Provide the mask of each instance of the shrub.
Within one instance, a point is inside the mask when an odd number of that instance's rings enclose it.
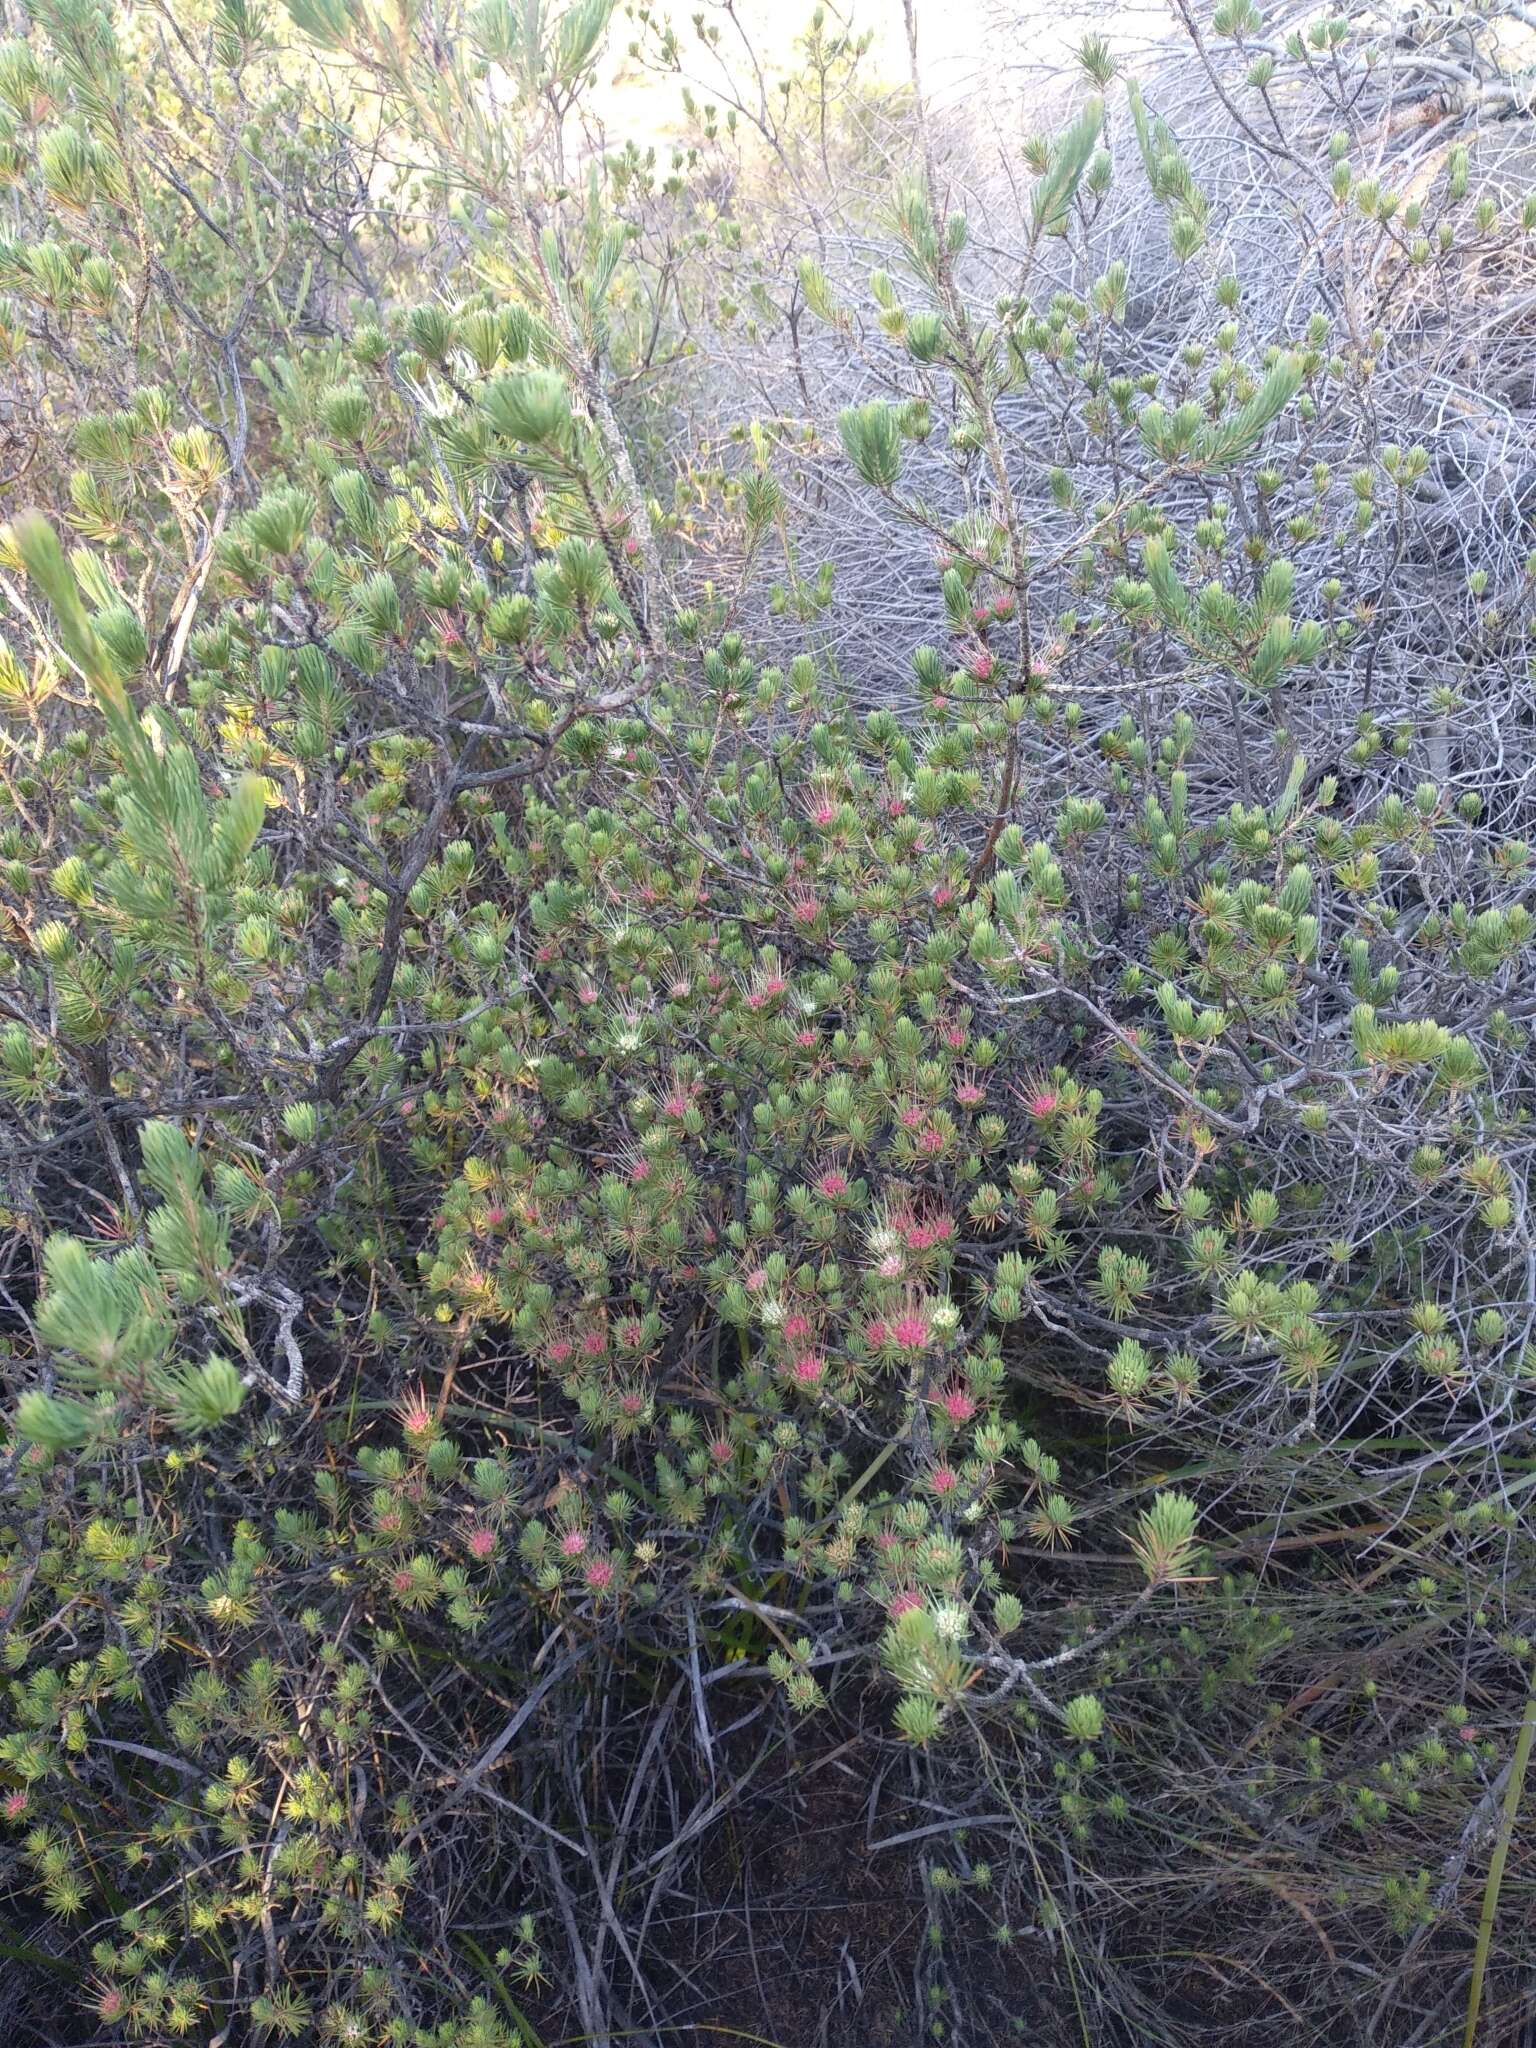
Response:
[[[1365,164],[1386,85],[1380,39],[1340,18],[1273,44],[1230,6],[1145,95],[1090,38],[1083,97],[973,230],[950,136],[920,94],[875,91],[866,43],[818,21],[781,103],[685,101],[698,133],[666,177],[641,149],[575,157],[612,6],[444,17],[290,0],[291,24],[224,4],[160,31],[81,0],[52,0],[0,55],[9,205],[3,335],[38,416],[28,498],[0,541],[12,640],[0,668],[0,1074],[7,1142],[4,1872],[32,1982],[67,1981],[79,2035],[493,2044],[566,2023],[599,2040],[697,2017],[689,1970],[651,1932],[662,1896],[709,1897],[709,1853],[759,1775],[859,1751],[868,1799],[923,1901],[912,2027],[990,2039],[1039,1991],[1041,2038],[1073,2038],[1085,1983],[1106,2026],[1187,2039],[1231,2004],[1175,1965],[1195,1945],[1246,1986],[1245,2040],[1373,2002],[1354,2039],[1431,1999],[1474,2025],[1488,1972],[1529,1973],[1508,1851],[1531,1669],[1524,1434],[1530,1419],[1528,671],[1533,570],[1501,530],[1443,538],[1450,461],[1435,424],[1452,307],[1520,320],[1531,208],[1473,188],[1465,142],[1400,195]],[[1182,141],[1172,80],[1274,169],[1312,266],[1287,299],[1219,160]],[[686,61],[674,34],[646,21],[637,50],[666,75]]]

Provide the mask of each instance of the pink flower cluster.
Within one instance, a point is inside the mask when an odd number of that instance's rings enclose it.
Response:
[[[863,1329],[864,1340],[871,1349],[878,1350],[893,1347],[903,1351],[916,1352],[926,1348],[930,1340],[930,1328],[926,1317],[917,1309],[910,1309],[894,1318],[872,1317],[865,1322]]]

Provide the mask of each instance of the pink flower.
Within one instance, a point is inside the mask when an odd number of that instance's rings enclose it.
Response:
[[[409,1437],[424,1436],[432,1430],[434,1421],[432,1410],[423,1387],[407,1392],[397,1411],[403,1432]]]
[[[549,1361],[557,1367],[564,1366],[572,1357],[574,1348],[569,1339],[556,1339],[549,1347],[548,1354]]]
[[[920,1594],[908,1589],[895,1594],[888,1603],[887,1612],[892,1621],[898,1621],[905,1613],[919,1609],[923,1604]]]
[[[728,1463],[733,1454],[733,1446],[730,1440],[724,1437],[716,1437],[708,1444],[708,1453],[714,1464],[721,1465]]]
[[[929,1476],[929,1483],[933,1492],[941,1498],[949,1496],[958,1486],[958,1476],[952,1468],[942,1464],[934,1467]]]
[[[467,1547],[471,1555],[481,1561],[488,1561],[496,1552],[496,1536],[494,1531],[488,1527],[478,1526],[471,1530],[467,1538]]]
[[[630,1419],[636,1419],[643,1415],[646,1406],[644,1396],[634,1391],[629,1391],[621,1396],[618,1404],[621,1414]]]
[[[963,1107],[976,1107],[985,1101],[985,1090],[975,1083],[963,1083],[956,1088],[956,1101]]]
[[[627,1347],[633,1348],[639,1345],[643,1336],[643,1326],[638,1319],[631,1317],[620,1322],[617,1331],[619,1341]]]
[[[954,899],[954,890],[949,884],[939,883],[933,888],[931,895],[933,903],[939,907],[944,907],[950,904]]]
[[[810,1319],[803,1313],[798,1311],[786,1317],[782,1327],[785,1339],[792,1344],[803,1342],[812,1335],[812,1325]]]
[[[647,1158],[641,1157],[634,1160],[629,1169],[629,1179],[632,1184],[640,1184],[649,1179],[652,1171],[652,1162]]]
[[[949,1421],[958,1427],[966,1424],[972,1420],[976,1412],[976,1402],[963,1387],[954,1386],[947,1389],[940,1398],[940,1407]]]
[[[602,1358],[607,1351],[607,1339],[604,1331],[597,1329],[587,1331],[582,1340],[582,1352],[587,1358]]]
[[[769,1276],[765,1268],[759,1267],[747,1272],[744,1284],[749,1294],[755,1295],[760,1293],[769,1285]]]
[[[833,1169],[822,1174],[817,1183],[818,1191],[829,1199],[835,1199],[847,1192],[849,1184],[846,1176],[837,1170]]]
[[[824,1361],[814,1352],[808,1352],[795,1359],[792,1368],[792,1374],[797,1384],[808,1387],[814,1387],[820,1383],[825,1373]]]
[[[925,1347],[930,1337],[926,1318],[915,1312],[907,1312],[897,1319],[892,1328],[893,1341],[902,1349],[919,1350]]]
[[[395,1569],[390,1578],[390,1587],[396,1597],[403,1598],[409,1595],[413,1586],[413,1579],[410,1571],[404,1567]]]
[[[17,1788],[7,1792],[0,1810],[7,1821],[16,1821],[22,1819],[27,1813],[29,1805],[28,1793],[23,1789]]]
[[[572,1528],[561,1537],[559,1545],[560,1554],[568,1559],[575,1559],[582,1556],[586,1549],[586,1536],[581,1530]]]
[[[865,1324],[863,1333],[866,1342],[871,1349],[881,1349],[889,1340],[890,1334],[888,1326],[884,1320],[878,1317],[869,1319]]]
[[[924,1128],[920,1134],[918,1142],[920,1151],[930,1156],[936,1155],[943,1150],[945,1141],[943,1134],[938,1128],[930,1125]]]
[[[837,817],[837,807],[831,801],[823,799],[814,806],[810,814],[812,822],[822,827],[829,826]]]
[[[667,1116],[680,1119],[685,1116],[691,1106],[688,1097],[675,1091],[667,1097],[663,1104],[663,1111]]]
[[[1047,1088],[1041,1088],[1030,1095],[1026,1105],[1030,1114],[1039,1119],[1044,1119],[1053,1114],[1058,1107],[1059,1097],[1056,1092]]]
[[[592,1591],[600,1593],[607,1590],[614,1581],[614,1568],[606,1558],[596,1558],[588,1566],[585,1573],[585,1582]]]
[[[889,1279],[899,1278],[903,1269],[903,1262],[899,1253],[893,1252],[882,1257],[876,1269],[881,1277]]]
[[[506,1209],[500,1204],[493,1204],[486,1210],[485,1221],[487,1226],[493,1228],[498,1227],[506,1221]]]
[[[810,1048],[815,1046],[817,1042],[816,1033],[812,1030],[807,1028],[795,1033],[795,1043],[802,1048]]]
[[[899,1122],[903,1128],[911,1130],[920,1128],[924,1121],[924,1112],[920,1107],[910,1106],[900,1111]]]
[[[804,895],[791,900],[790,911],[793,921],[802,926],[808,926],[814,924],[821,913],[821,906],[814,896]]]
[[[579,1002],[589,1006],[598,1000],[598,989],[590,983],[583,983],[577,991]]]
[[[993,657],[988,650],[982,649],[970,663],[970,674],[977,681],[984,682],[991,678],[995,665]]]

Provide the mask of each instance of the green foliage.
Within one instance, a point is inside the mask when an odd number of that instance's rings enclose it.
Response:
[[[887,404],[876,401],[859,407],[845,409],[839,418],[839,431],[848,458],[864,482],[888,491],[898,480],[902,465],[901,436],[896,411]]]
[[[1036,232],[1051,235],[1065,234],[1071,207],[1096,144],[1103,121],[1102,102],[1091,97],[1071,128],[1061,137],[1051,153],[1050,167],[1035,185],[1030,202],[1031,223]]]
[[[1472,1880],[1529,1699],[1531,901],[1525,746],[1536,581],[1497,535],[1452,574],[1422,549],[1448,493],[1438,307],[1522,273],[1521,216],[1478,205],[1467,148],[1410,201],[1352,167],[1381,80],[1342,20],[1267,41],[1247,6],[1215,10],[1183,146],[1096,37],[1078,55],[1095,97],[948,219],[904,166],[939,162],[921,93],[869,82],[870,43],[819,9],[786,77],[682,98],[687,144],[588,146],[612,0],[427,12],[342,0],[193,7],[174,63],[150,17],[57,0],[0,51],[0,348],[35,431],[22,511],[0,536],[0,1123],[6,1416],[0,1519],[6,1916],[78,2003],[78,2034],[478,2048],[628,2032],[668,2008],[655,1907],[703,1882],[750,1786],[787,1801],[824,1768],[911,1858],[931,1914],[915,1963],[935,2039],[1023,2025],[1014,1929],[1039,1929],[1040,2012],[1107,2016],[1148,1953],[1277,1957],[1276,2010],[1322,2012],[1317,1948],[1398,2009],[1458,1947],[1523,1982],[1530,1869],[1505,1808],[1486,1885]],[[1283,287],[1228,271],[1209,137],[1298,116],[1272,164],[1309,239]],[[674,77],[692,45],[641,9],[634,61]],[[1137,1989],[1136,2025],[1158,2039],[1180,2026]],[[948,1960],[984,1936],[1002,1978]]]

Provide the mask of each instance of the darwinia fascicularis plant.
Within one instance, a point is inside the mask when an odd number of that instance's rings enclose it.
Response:
[[[1371,2044],[1516,2038],[1535,1961],[1521,1801],[1533,1716],[1532,758],[1529,358],[1536,203],[1520,183],[1521,65],[1510,22],[1194,6],[1136,62],[1092,33],[1013,127],[926,101],[927,18],[889,0],[854,22],[820,6],[781,64],[744,46],[733,10],[309,0],[137,7],[40,0],[0,46],[0,593],[0,1307],[6,1400],[0,1486],[2,2012],[20,2039],[502,2045],[662,2038],[707,2021],[768,2039]],[[838,1934],[855,1967],[784,2008],[781,1908],[731,1875],[765,1826],[787,1851],[810,1801],[849,1805],[897,1918]],[[609,89],[616,60],[665,93],[677,141],[625,143]]]

